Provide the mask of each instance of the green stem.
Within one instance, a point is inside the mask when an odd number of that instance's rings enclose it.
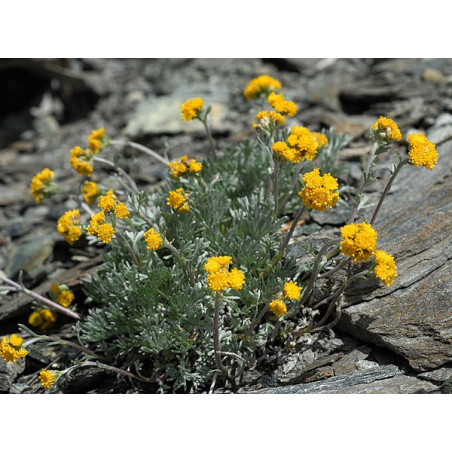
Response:
[[[284,212],[283,210],[288,200],[296,186],[298,179],[300,173],[304,165],[304,162],[301,162],[297,167],[291,181],[290,187],[288,191],[283,198],[280,205],[280,209],[283,214]]]
[[[93,160],[106,165],[112,168],[124,177],[128,182],[132,191],[136,192],[140,192],[136,184],[133,179],[129,176],[127,172],[125,171],[120,167],[114,163],[108,160],[95,156]]]
[[[220,295],[217,291],[215,295],[214,320],[214,348],[215,360],[217,368],[222,372],[227,374],[228,370],[223,364],[221,358],[221,354],[219,340],[219,317],[220,299]]]
[[[132,148],[140,151],[152,157],[165,165],[169,165],[170,161],[163,157],[153,150],[143,145],[131,141],[123,140],[114,140],[110,142],[112,145],[123,146],[128,146]]]
[[[204,126],[206,132],[210,147],[210,149],[215,160],[218,158],[217,152],[215,146],[212,136],[210,127],[208,123],[207,116],[203,119],[199,118]]]

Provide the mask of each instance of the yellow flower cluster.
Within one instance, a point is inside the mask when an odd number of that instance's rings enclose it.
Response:
[[[203,98],[192,98],[194,99],[189,99],[181,105],[181,113],[183,121],[189,121],[194,119],[198,117],[201,110],[204,104]]]
[[[263,94],[267,95],[271,92],[279,90],[282,88],[281,82],[278,80],[268,75],[260,75],[249,82],[244,91],[244,97],[249,100],[250,99],[255,98]]]
[[[99,186],[96,182],[87,180],[83,183],[82,187],[81,192],[83,198],[88,204],[92,204],[97,196],[100,194],[100,190]]]
[[[298,110],[297,105],[292,101],[287,101],[283,95],[284,94],[277,94],[273,92],[269,94],[267,99],[268,103],[278,112],[284,115],[293,116],[297,114]]]
[[[285,125],[285,117],[279,113],[272,111],[260,111],[256,116],[257,122],[253,121],[251,126],[255,129],[260,127],[265,128],[271,124],[276,125]]]
[[[39,379],[41,383],[42,386],[47,389],[51,388],[55,383],[56,379],[56,375],[54,372],[44,369],[43,368],[40,372]]]
[[[74,299],[74,293],[69,290],[68,286],[64,285],[52,284],[50,289],[51,297],[59,304],[64,307],[69,307],[72,303]]]
[[[298,286],[296,282],[290,281],[285,283],[284,288],[284,296],[286,299],[299,300],[301,292],[302,287]]]
[[[339,198],[339,194],[335,191],[339,189],[337,179],[333,177],[329,172],[320,177],[320,171],[318,167],[310,172],[304,174],[302,180],[305,186],[299,193],[303,202],[307,208],[315,210],[324,211],[328,208],[332,208],[337,202]]]
[[[269,305],[270,311],[278,317],[280,317],[286,313],[287,311],[287,306],[285,302],[279,299],[274,299]]]
[[[96,130],[93,130],[90,134],[87,141],[88,141],[88,148],[95,154],[96,154],[102,149],[103,141],[105,137],[105,128],[103,127]]]
[[[169,171],[172,177],[175,179],[186,173],[193,174],[199,173],[202,169],[202,164],[195,159],[194,158],[190,158],[186,155],[170,162],[168,166]]]
[[[55,177],[55,173],[48,168],[46,168],[38,173],[32,178],[30,186],[31,192],[33,197],[37,204],[40,204],[43,198],[50,194],[49,191],[50,186]]]
[[[119,201],[114,193],[114,191],[110,189],[106,193],[105,195],[99,197],[98,202],[98,207],[105,211],[114,212],[117,217],[121,219],[128,218],[129,216],[129,212],[127,208],[124,203]]]
[[[105,221],[105,210],[101,210],[101,211],[91,217],[89,227],[88,225],[87,231],[89,235],[97,236],[98,240],[106,244],[110,243],[113,237],[114,232],[115,232],[113,227]]]
[[[81,148],[80,146],[75,146],[71,151],[71,155],[70,162],[74,170],[80,174],[88,177],[92,174],[93,168],[91,163],[93,156],[92,150],[88,149],[86,150]]]
[[[146,242],[148,250],[155,251],[160,248],[160,247],[162,243],[162,239],[160,235],[154,228],[151,228],[145,232],[144,236],[143,236]]]
[[[379,278],[387,287],[393,284],[395,277],[397,277],[397,270],[395,262],[393,256],[389,254],[382,250],[377,250],[375,255],[375,259],[376,265],[374,271],[375,276]]]
[[[57,313],[49,309],[45,308],[46,309],[41,309],[30,314],[29,319],[28,317],[28,322],[31,326],[36,328],[39,327],[42,331],[53,328],[56,322],[57,318]]]
[[[355,263],[367,260],[375,254],[377,243],[377,233],[370,224],[365,222],[357,224],[354,223],[346,225],[341,228],[341,234],[343,238],[340,245],[340,249],[343,254],[351,258]]]
[[[80,227],[80,213],[78,209],[74,209],[66,212],[58,221],[57,226],[57,230],[60,234],[64,236],[67,242],[71,245],[79,239],[82,234],[82,231]]]
[[[204,267],[208,275],[207,278],[207,283],[210,289],[216,292],[221,292],[226,289],[229,288],[236,290],[242,289],[245,283],[245,277],[244,273],[236,268],[229,270],[229,267],[232,263],[232,257],[228,256],[209,257]]]
[[[29,353],[22,347],[23,339],[15,334],[13,334],[9,337],[3,337],[0,342],[0,355],[5,362],[11,362],[15,363],[18,359],[24,357]]]
[[[402,135],[396,123],[392,120],[383,116],[379,116],[381,117],[371,126],[371,130],[381,132],[385,135],[385,139],[389,141],[399,141],[402,139]]]
[[[294,163],[300,163],[304,159],[311,161],[316,157],[318,148],[317,142],[312,133],[307,128],[299,126],[295,126],[291,129],[291,133],[287,139],[289,146],[284,142],[280,141],[275,142],[272,147],[273,151],[284,160]]]
[[[316,141],[318,148],[319,149],[328,146],[328,140],[327,136],[321,133],[317,132],[313,132],[313,136],[315,141]]]
[[[438,156],[435,146],[435,144],[428,140],[424,134],[420,133],[414,133],[409,135],[408,136],[409,145],[408,154],[408,160],[411,165],[418,166],[423,166],[430,170],[434,168],[437,162]]]
[[[170,191],[167,200],[167,205],[173,207],[177,212],[182,214],[187,213],[190,209],[188,203],[188,195],[184,192],[183,188],[179,188],[174,191]]]
[[[298,286],[296,282],[290,281],[284,284],[283,293],[284,298],[290,300],[299,300],[302,288],[302,287]],[[269,310],[279,318],[287,312],[287,307],[286,302],[281,299],[281,293],[280,297],[272,301],[269,305]]]

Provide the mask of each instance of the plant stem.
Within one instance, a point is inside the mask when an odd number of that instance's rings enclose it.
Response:
[[[128,146],[132,148],[140,151],[152,157],[167,166],[170,162],[165,158],[163,157],[153,150],[141,144],[125,140],[114,140],[110,142],[112,145],[123,146]]]
[[[283,254],[289,243],[291,238],[292,238],[294,231],[300,219],[303,214],[305,209],[305,208],[304,204],[302,206],[297,213],[293,221],[290,229],[286,236],[284,241],[281,247],[279,254],[282,258]]]
[[[165,245],[171,252],[179,261],[182,265],[188,278],[189,279],[192,286],[192,288],[195,284],[195,278],[194,273],[192,269],[184,258],[179,250],[173,246],[170,242],[165,239]]]
[[[219,342],[219,318],[220,298],[220,294],[216,291],[215,297],[214,320],[214,347],[215,361],[218,369],[222,372],[228,374],[228,369],[222,364],[220,347]]]
[[[120,167],[116,165],[112,162],[108,160],[104,159],[100,157],[94,157],[93,160],[106,165],[109,166],[114,169],[125,178],[128,182],[131,188],[134,192],[139,192],[139,190],[134,180],[130,177],[126,171],[125,171]]]
[[[0,279],[9,285],[37,300],[57,311],[61,312],[61,313],[78,320],[80,320],[80,316],[75,312],[58,304],[51,300],[31,290],[30,290],[6,277],[1,271],[0,274]]]
[[[283,210],[296,185],[298,180],[299,175],[303,166],[304,166],[304,162],[301,162],[297,167],[292,179],[289,190],[288,191],[283,198],[280,205],[280,209],[283,214]]]
[[[279,214],[279,181],[280,165],[279,161],[276,161],[273,175],[274,185],[274,217],[277,218]]]
[[[391,187],[393,182],[401,169],[408,161],[406,158],[405,160],[401,160],[395,169],[384,190],[381,196],[377,206],[375,210],[371,220],[370,223],[372,226],[375,221],[380,209],[383,202]]]
[[[319,274],[319,278],[325,278],[330,276],[343,268],[350,262],[351,258],[346,258],[340,262],[337,266],[330,270],[320,275]]]
[[[212,136],[210,127],[207,120],[207,117],[203,119],[200,119],[203,124],[206,131],[207,136],[212,154],[212,156],[213,154],[215,161],[218,157],[215,146]]]
[[[135,252],[124,235],[117,229],[115,231],[117,235],[123,242],[127,248],[133,260],[139,271],[143,273],[144,269],[137,254]]]

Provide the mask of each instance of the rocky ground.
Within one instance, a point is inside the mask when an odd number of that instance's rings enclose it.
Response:
[[[412,167],[404,168],[394,185],[376,222],[380,245],[395,256],[399,277],[389,289],[370,281],[356,285],[346,294],[339,323],[333,328],[302,339],[292,352],[282,355],[276,369],[264,375],[253,372],[246,374],[240,392],[284,393],[450,393],[452,372],[452,284],[451,280],[452,192],[452,66],[450,60],[356,59],[220,59],[117,60],[71,59],[42,61],[10,60],[0,61],[0,91],[3,97],[0,109],[0,269],[15,280],[22,269],[24,285],[44,295],[52,282],[66,283],[75,291],[77,300],[83,300],[78,281],[99,265],[99,249],[86,243],[70,248],[55,230],[55,222],[64,211],[75,206],[69,196],[37,206],[28,191],[31,176],[46,166],[57,170],[59,183],[74,186],[77,179],[69,165],[68,150],[82,143],[91,130],[104,125],[111,137],[127,136],[172,157],[188,154],[200,157],[207,152],[207,143],[198,125],[180,121],[179,105],[188,98],[201,96],[213,106],[213,132],[219,148],[252,135],[250,104],[244,101],[242,91],[248,80],[265,72],[281,80],[286,95],[301,107],[297,120],[314,129],[333,126],[336,133],[348,133],[354,139],[340,157],[347,170],[344,176],[349,184],[357,186],[369,147],[366,132],[380,114],[397,121],[404,135],[413,128],[424,132],[438,145],[439,163],[433,171]],[[54,355],[35,355],[18,367],[0,363],[0,392],[25,393],[40,390],[34,372],[59,358]],[[0,297],[0,336],[17,331],[17,323],[26,324],[32,300],[22,293]],[[123,392],[130,389],[98,369],[70,382],[64,392]],[[141,188],[155,187],[161,182],[167,168],[131,152],[129,170]],[[307,220],[311,231],[335,232],[344,223],[343,211],[332,214],[315,213]],[[369,188],[368,196],[374,200],[389,177],[384,159],[375,166],[380,179]],[[62,337],[72,337],[71,321],[60,316],[54,332]],[[290,253],[302,255],[295,237]],[[101,183],[110,173],[96,169]]]

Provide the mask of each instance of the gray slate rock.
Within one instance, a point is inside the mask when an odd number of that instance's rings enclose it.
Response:
[[[436,368],[452,360],[452,280],[450,276],[452,268],[452,216],[452,143],[448,142],[438,148],[439,156],[438,165],[431,172],[422,167],[404,167],[397,181],[400,188],[396,193],[387,197],[375,225],[379,234],[378,247],[394,255],[399,275],[392,286],[387,289],[374,278],[357,284],[347,293],[346,302],[349,306],[343,312],[339,327],[349,334],[387,348],[406,358],[412,368],[418,371],[425,371]]]
[[[421,381],[414,377],[406,376],[400,372],[397,366],[391,365],[381,366],[371,369],[351,373],[341,376],[330,378],[324,381],[281,387],[263,389],[255,392],[261,394],[309,394],[332,393],[352,393],[356,394],[363,393],[405,393],[432,392],[437,391],[437,387],[431,383]]]
[[[18,359],[15,363],[10,362],[6,363],[3,359],[0,358],[0,392],[8,392],[11,386],[19,375],[23,373],[25,369],[25,359],[23,358]]]

